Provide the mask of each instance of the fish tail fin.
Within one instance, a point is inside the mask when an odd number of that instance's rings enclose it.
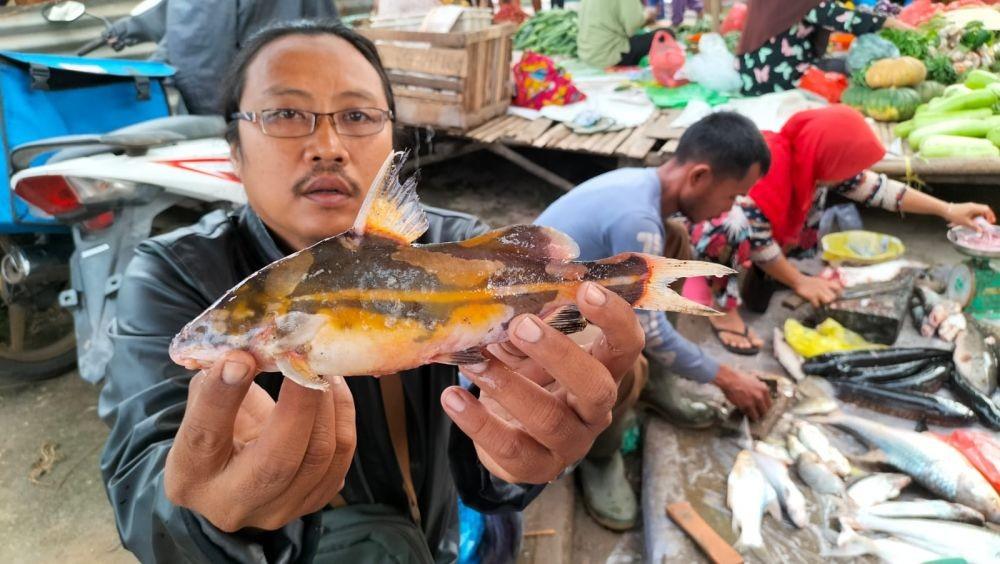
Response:
[[[585,279],[595,281],[619,295],[636,308],[657,311],[674,311],[691,314],[704,315],[719,315],[714,309],[682,297],[670,289],[669,285],[680,278],[699,276],[721,276],[735,273],[730,268],[713,263],[694,261],[685,261],[638,253],[623,253],[598,261],[587,263],[588,271]]]

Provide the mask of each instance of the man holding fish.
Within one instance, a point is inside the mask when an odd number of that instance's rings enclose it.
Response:
[[[642,350],[644,336],[631,307],[706,312],[667,289],[673,278],[731,272],[711,265],[629,254],[593,262],[573,262],[577,246],[563,234],[541,227],[517,226],[489,233],[475,217],[419,206],[411,182],[399,180],[400,158],[392,156],[393,93],[372,44],[341,24],[296,21],[267,28],[244,46],[223,89],[232,162],[246,189],[249,205],[235,214],[212,213],[197,224],[142,243],[119,290],[119,315],[112,329],[115,348],[98,410],[112,428],[102,459],[102,471],[124,545],[144,561],[329,560],[360,554],[374,561],[408,553],[414,562],[454,561],[457,542],[456,492],[473,508],[488,512],[522,509],[550,482],[585,455],[597,435],[609,425],[620,382]],[[583,349],[562,333],[580,329],[585,319],[602,329],[602,338]],[[460,389],[455,366],[459,363],[478,388]]]
[[[603,174],[580,185],[549,206],[535,222],[568,233],[580,246],[582,259],[592,259],[627,252],[639,252],[684,259],[691,255],[685,228],[675,229],[668,219],[679,213],[695,223],[729,208],[736,197],[744,194],[768,170],[769,154],[763,136],[750,120],[734,112],[715,113],[687,128],[672,159],[658,168],[624,168]],[[638,314],[646,336],[645,354],[650,360],[650,374],[642,398],[661,413],[673,414],[676,401],[670,381],[674,374],[702,383],[710,382],[718,386],[735,406],[754,420],[764,416],[772,403],[767,386],[753,376],[722,365],[676,331],[662,311],[642,311]],[[605,431],[579,469],[586,505],[592,516],[605,527],[624,531],[635,525],[639,507],[626,477],[619,450],[625,417],[616,417],[616,421]],[[620,405],[616,413],[623,415],[630,406]]]

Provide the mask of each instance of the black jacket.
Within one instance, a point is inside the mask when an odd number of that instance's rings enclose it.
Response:
[[[193,373],[173,363],[167,354],[169,341],[186,324],[242,279],[284,255],[256,214],[247,207],[237,214],[210,213],[197,224],[143,242],[128,267],[118,295],[118,317],[112,328],[114,351],[99,404],[99,414],[112,428],[101,459],[102,474],[124,546],[144,562],[223,561],[287,562],[310,561],[322,529],[320,514],[309,515],[272,532],[223,533],[197,514],[169,503],[164,494],[163,471],[167,454],[184,413],[188,384]],[[543,488],[511,485],[492,477],[479,462],[471,441],[454,426],[440,406],[440,392],[459,381],[455,366],[425,365],[404,376],[411,472],[419,500],[423,533],[437,561],[454,561],[458,543],[456,488],[467,505],[484,512],[523,509]],[[382,503],[395,506],[405,515],[407,503],[384,416],[378,382],[372,377],[347,378],[356,406],[357,450],[342,493],[348,503]],[[461,240],[483,233],[487,226],[471,216],[427,207],[430,228],[418,242],[431,243]],[[282,381],[280,374],[260,374],[256,381],[275,398]]]

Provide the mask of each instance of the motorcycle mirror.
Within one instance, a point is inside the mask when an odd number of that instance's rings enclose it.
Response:
[[[46,6],[42,11],[43,18],[50,22],[59,23],[66,23],[74,21],[83,16],[86,11],[86,7],[83,3],[76,1],[66,1]]]
[[[130,16],[135,17],[140,15],[152,9],[164,0],[143,0],[130,11]]]

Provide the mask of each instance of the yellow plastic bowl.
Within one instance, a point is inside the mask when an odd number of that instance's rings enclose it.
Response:
[[[867,265],[879,263],[895,259],[902,255],[905,251],[905,246],[898,238],[885,234],[859,230],[832,233],[822,237],[821,244],[823,253],[822,257],[826,262],[848,264]]]

